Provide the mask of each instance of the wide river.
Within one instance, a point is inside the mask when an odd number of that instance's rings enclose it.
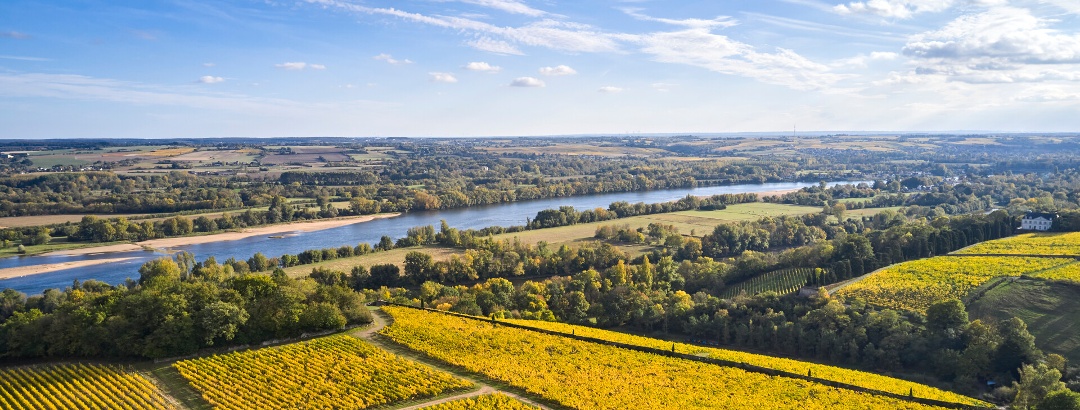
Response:
[[[791,182],[735,185],[618,193],[546,199],[435,211],[407,213],[397,217],[381,219],[318,231],[287,234],[282,239],[261,236],[178,247],[172,250],[191,252],[198,261],[212,256],[221,262],[231,257],[243,261],[259,251],[270,257],[297,253],[310,249],[356,245],[364,242],[374,244],[385,234],[396,239],[406,235],[407,228],[432,224],[437,230],[441,220],[446,220],[450,226],[461,229],[478,229],[491,226],[506,226],[523,225],[540,211],[569,205],[579,210],[606,208],[613,202],[624,201],[631,203],[659,203],[677,200],[688,195],[701,196],[796,189],[816,185],[809,182]],[[139,251],[93,255],[12,257],[0,259],[0,268],[4,268],[104,258],[134,258],[129,261],[118,263],[109,263],[0,280],[0,289],[11,288],[29,294],[38,294],[49,288],[63,289],[77,280],[95,279],[112,284],[122,283],[127,278],[138,279],[138,269],[144,262],[164,254],[147,251]],[[829,185],[854,184],[867,181],[842,181]]]

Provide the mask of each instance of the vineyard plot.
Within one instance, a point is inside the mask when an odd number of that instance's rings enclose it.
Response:
[[[685,360],[503,326],[484,321],[400,307],[383,307],[395,321],[381,332],[396,342],[434,358],[487,376],[568,407],[585,410],[598,409],[755,409],[927,409],[932,407],[906,401],[828,386],[808,381],[749,372],[736,368]]]
[[[473,384],[421,364],[402,359],[354,337],[338,335],[276,347],[237,352],[177,362],[173,366],[217,409],[360,409],[414,399],[432,397],[445,392],[470,388]]]
[[[672,349],[679,353],[706,355],[712,358],[798,374],[812,374],[815,378],[903,395],[912,394],[921,397],[942,401],[975,406],[988,406],[988,404],[975,399],[922,384],[868,372],[752,353],[680,343],[613,331],[554,322],[527,320],[501,320],[514,324],[623,344],[662,350]]]
[[[539,410],[539,408],[522,402],[504,394],[494,393],[457,400],[433,406],[425,407],[421,410]]]
[[[1029,257],[995,257],[973,256],[969,257],[942,256],[918,260],[889,266],[859,281],[838,290],[840,296],[861,298],[873,304],[890,308],[924,312],[932,304],[950,299],[963,299],[972,290],[996,277],[1030,274],[1069,263],[1070,259]]]
[[[50,366],[6,368],[0,370],[0,408],[13,410],[30,409],[133,409],[140,410],[173,409],[177,408],[162,392],[147,379],[136,373],[109,366],[73,364]]]

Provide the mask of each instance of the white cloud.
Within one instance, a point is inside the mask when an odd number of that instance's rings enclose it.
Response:
[[[721,17],[713,20],[669,20],[664,22],[689,28],[678,31],[641,34],[606,32],[589,25],[550,19],[543,19],[519,27],[495,25],[462,17],[418,14],[391,8],[373,8],[341,0],[305,0],[310,3],[352,12],[398,18],[408,21],[469,33],[480,39],[470,43],[474,48],[519,55],[518,45],[541,47],[569,53],[624,53],[626,46],[637,46],[640,52],[650,55],[657,61],[703,67],[716,72],[753,78],[766,83],[782,85],[801,90],[828,88],[846,76],[829,72],[829,67],[809,60],[790,50],[778,49],[774,52],[759,52],[752,46],[710,32],[713,28],[731,25],[732,21]],[[546,67],[540,72],[545,75],[569,74],[556,67]]]
[[[430,80],[434,82],[447,83],[455,83],[459,81],[452,74],[443,72],[429,72]]]
[[[1008,0],[869,0],[850,2],[846,4],[837,5],[832,9],[839,14],[869,14],[887,18],[904,19],[911,19],[915,14],[941,12],[956,6],[966,5],[985,6],[1005,5]]]
[[[523,55],[525,54],[512,45],[504,41],[491,39],[486,37],[467,42],[468,45],[479,50],[504,55]]]
[[[491,65],[485,62],[471,62],[462,67],[468,70],[475,71],[485,72],[490,73],[497,73],[501,71],[501,67]]]
[[[208,76],[203,76],[199,78],[198,82],[205,84],[211,84],[220,83],[225,81],[225,79],[221,77],[212,76],[206,75]]]
[[[554,67],[543,67],[539,69],[539,73],[546,76],[561,76],[572,75],[577,74],[577,71],[570,67],[565,65],[559,65]]]
[[[311,64],[304,62],[285,62],[287,63],[276,64],[275,67],[280,68],[287,70],[294,71],[299,71],[307,69],[318,70],[323,70],[327,67],[325,65],[317,64]]]
[[[978,83],[1016,82],[1032,82],[1056,80],[1076,81],[1080,75],[1077,70],[1080,63],[1080,33],[1062,31],[1050,27],[1055,21],[1034,16],[1028,9],[1009,7],[997,7],[981,13],[962,16],[950,22],[941,29],[912,36],[902,50],[904,54],[917,60],[917,74],[942,75],[956,80]]]
[[[829,67],[809,60],[790,50],[780,48],[774,53],[757,52],[754,47],[711,32],[706,29],[689,29],[684,31],[655,33],[641,36],[639,41],[642,45],[642,52],[652,55],[655,61],[682,64],[701,67],[720,73],[738,75],[756,79],[765,83],[781,85],[800,90],[823,89],[827,88],[845,76],[831,73]]]
[[[657,22],[673,25],[694,28],[714,28],[718,27],[722,28],[731,27],[738,25],[738,21],[729,16],[719,16],[713,19],[704,19],[690,18],[681,20],[677,19],[659,18],[653,17],[643,14],[639,8],[623,8],[623,12],[639,20]]]
[[[542,80],[532,77],[519,77],[511,82],[510,86],[517,87],[543,87],[546,85]]]
[[[401,60],[395,59],[392,55],[383,53],[373,57],[373,59],[386,62],[393,65],[412,64],[414,62],[408,59]]]
[[[871,52],[870,59],[875,60],[895,60],[899,55],[898,53],[894,52]]]
[[[623,91],[623,88],[612,86],[603,86],[598,89],[598,92],[605,93],[619,93]]]
[[[410,21],[439,27],[500,37],[515,43],[531,46],[542,47],[569,52],[610,52],[619,51],[617,36],[601,32],[590,26],[576,23],[565,22],[549,19],[540,20],[520,27],[497,26],[492,24],[460,17],[428,15],[408,12],[392,8],[374,8],[359,5],[340,0],[305,0],[309,3],[332,7],[353,12],[394,17]]]
[[[545,12],[531,7],[521,2],[512,0],[460,0],[464,3],[487,7],[514,14],[518,14],[536,17],[542,16],[548,14]]]
[[[669,92],[676,84],[660,82],[651,84],[651,87],[658,92]]]
[[[203,63],[202,66],[207,67],[215,67],[216,65],[215,63],[211,62],[205,62],[207,63]]]

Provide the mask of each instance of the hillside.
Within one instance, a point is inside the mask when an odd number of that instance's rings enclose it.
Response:
[[[1073,363],[1080,361],[1080,321],[1076,320],[1080,313],[1080,286],[1035,280],[1018,279],[1005,281],[967,305],[971,319],[994,320],[1000,321],[1019,316],[1027,325],[1029,330],[1036,338],[1036,345],[1045,352],[1062,354]]]

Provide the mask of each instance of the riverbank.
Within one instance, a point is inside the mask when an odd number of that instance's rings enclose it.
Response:
[[[35,265],[9,268],[0,269],[0,280],[20,277],[62,270],[109,263],[118,263],[132,260],[137,258],[128,257],[126,258],[115,258],[105,259],[85,260]]]
[[[237,240],[256,236],[280,234],[295,232],[309,232],[322,230],[398,216],[399,212],[384,214],[295,222],[283,224],[247,228],[240,231],[203,235],[156,239],[129,244],[123,244],[67,250],[45,253],[40,256],[78,256],[96,254],[147,250],[167,250],[175,247]]]

